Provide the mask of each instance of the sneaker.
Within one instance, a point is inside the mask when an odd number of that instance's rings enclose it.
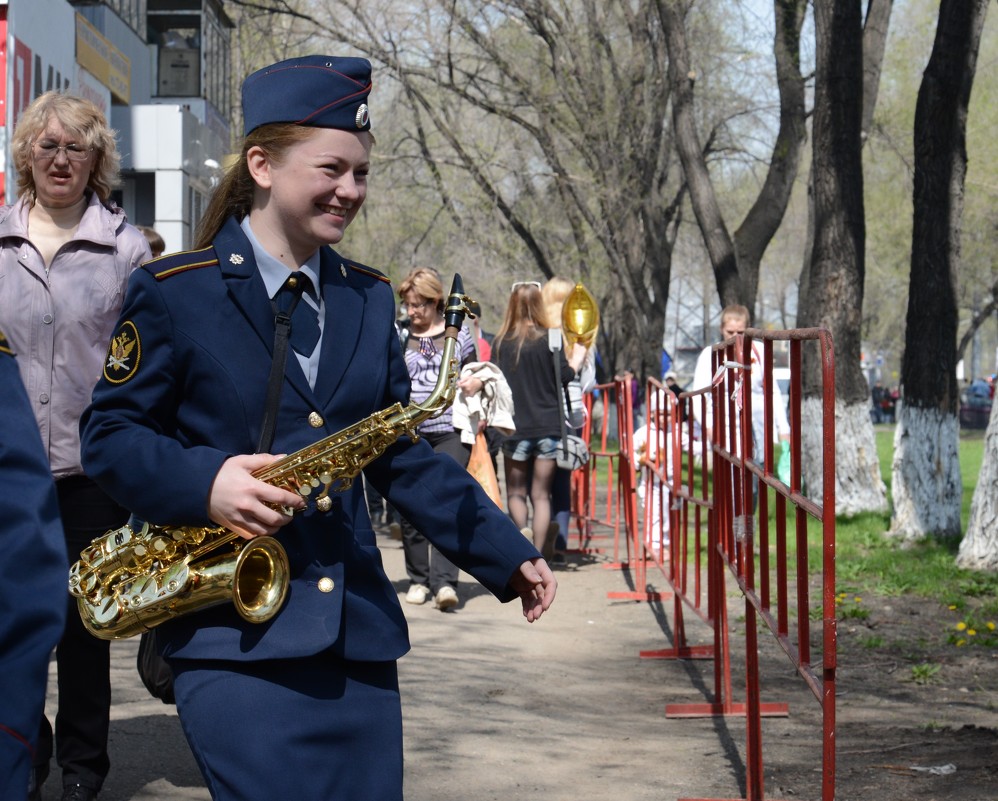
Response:
[[[61,801],[96,801],[98,795],[97,791],[79,784],[69,785],[64,787],[61,797]]]
[[[397,541],[403,540],[401,526],[398,522],[391,522],[388,526],[388,531],[390,538]]]
[[[428,588],[424,585],[414,584],[409,589],[406,595],[405,599],[407,603],[418,605],[425,603],[430,593]]]
[[[437,592],[434,600],[436,607],[442,611],[452,608],[457,605],[459,600],[456,591],[452,587],[445,585]]]

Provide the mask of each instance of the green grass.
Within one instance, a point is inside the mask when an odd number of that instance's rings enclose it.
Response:
[[[839,519],[836,524],[836,582],[839,588],[848,587],[853,595],[871,591],[881,596],[915,595],[936,600],[959,611],[966,610],[971,603],[982,618],[998,620],[998,574],[963,570],[954,565],[960,541],[931,539],[903,547],[885,535],[890,526],[890,514],[867,514]],[[960,458],[962,485],[962,529],[966,529],[970,506],[983,458],[984,446],[984,431],[961,431]],[[882,476],[890,494],[894,425],[876,426],[876,441]],[[819,521],[808,519],[809,564],[813,573],[821,570],[821,526]],[[793,509],[788,506],[787,525],[789,558],[793,561],[795,550],[793,540],[794,522]],[[841,611],[847,616],[862,619],[867,610],[850,603]],[[776,505],[770,497],[771,536],[775,534],[774,511]],[[699,495],[700,474],[698,469],[695,475],[696,491]],[[601,464],[600,479],[605,481],[605,467]]]
[[[865,514],[848,519],[838,519],[836,526],[836,560],[837,582],[855,584],[883,595],[914,594],[939,600],[943,604],[964,608],[968,598],[976,598],[998,610],[998,575],[958,569],[954,563],[959,541],[930,539],[912,546],[903,547],[884,536],[890,525],[890,514]],[[973,494],[983,457],[983,436],[979,431],[960,440],[960,459],[963,488],[962,503],[962,524],[965,529]],[[890,488],[893,447],[893,426],[877,427],[876,436],[882,476]],[[810,549],[811,564],[820,566],[820,542],[819,538]]]
[[[911,667],[911,679],[914,683],[923,685],[935,682],[939,677],[938,675],[941,669],[941,665],[932,663],[917,664]]]

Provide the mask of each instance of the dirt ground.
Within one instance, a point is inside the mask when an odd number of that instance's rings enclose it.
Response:
[[[713,689],[713,662],[640,659],[639,651],[669,647],[672,604],[609,599],[607,593],[633,590],[631,572],[612,567],[608,555],[570,557],[569,568],[559,571],[559,598],[549,617],[526,628],[512,610],[473,595],[453,618],[425,607],[411,610],[414,650],[401,664],[407,695],[407,797],[415,801],[544,797],[548,799],[745,799],[745,718],[671,719],[664,715],[666,705],[710,701]],[[870,617],[840,619],[838,680],[836,798],[851,801],[913,801],[917,799],[984,801],[998,798],[998,650],[948,644],[958,614],[935,602],[867,596],[860,602]],[[821,799],[821,708],[766,629],[761,631],[763,702],[788,703],[789,716],[763,719],[762,729],[766,799]],[[744,601],[731,592],[732,643],[744,642]],[[743,661],[736,653],[732,671],[734,701],[744,700]],[[689,643],[709,643],[707,628],[687,621]],[[468,625],[480,631],[478,645],[465,652]],[[668,590],[660,575],[648,572],[651,589]],[[842,610],[860,606],[850,597]]]
[[[568,568],[559,571],[559,598],[550,615],[531,628],[468,585],[470,596],[453,617],[425,607],[409,608],[415,650],[401,664],[407,708],[407,798],[416,800],[542,798],[554,799],[737,799],[745,797],[745,727],[744,718],[667,719],[665,705],[710,701],[713,689],[713,662],[640,659],[639,652],[671,645],[671,603],[609,599],[608,594],[633,590],[633,573],[612,566],[610,555],[572,556]],[[995,649],[957,648],[947,642],[958,615],[934,602],[867,596],[861,600],[870,617],[840,620],[838,683],[836,799],[902,801],[921,799],[980,801],[998,799],[998,653]],[[762,727],[766,799],[821,798],[821,708],[767,631],[760,632],[764,702],[788,703],[789,716],[764,719]],[[731,592],[732,643],[744,641],[744,604]],[[736,654],[732,669],[734,701],[744,700],[743,661]],[[706,627],[687,621],[690,644],[710,641]],[[653,590],[667,591],[665,581],[652,569],[647,576]],[[923,684],[913,680],[924,676],[924,664],[940,666]]]
[[[502,605],[464,576],[459,591],[460,605],[451,613],[404,604],[414,650],[400,661],[406,743],[406,801],[656,801],[745,798],[745,723],[743,718],[667,718],[665,705],[706,702],[713,697],[713,662],[640,659],[639,652],[671,646],[672,603],[610,598],[633,589],[634,573],[614,566],[612,553],[569,556],[569,565],[557,571],[560,586],[555,606],[535,625],[525,623],[516,604]],[[998,798],[998,656],[995,649],[956,648],[946,642],[958,615],[936,603],[867,596],[861,600],[870,617],[840,620],[837,715],[837,798],[841,801],[992,801]],[[112,769],[100,801],[176,801],[209,798],[172,710],[146,695],[134,671],[136,640],[112,644],[113,716],[111,734]],[[821,799],[821,708],[766,630],[760,633],[763,701],[788,703],[790,715],[762,720],[765,799]],[[387,572],[401,593],[407,588],[401,546],[385,537],[381,542]],[[733,590],[729,596],[733,645],[744,640],[744,604]],[[744,700],[743,663],[737,647],[732,669],[733,700]],[[710,643],[710,633],[702,623],[687,619],[689,643]],[[913,682],[913,665],[939,664],[928,684]],[[58,799],[58,772],[45,785],[45,801]],[[666,591],[661,575],[649,570],[650,589]],[[50,676],[49,714],[55,714],[55,669]],[[261,719],[259,730],[232,736],[261,736],[268,724]]]
[[[846,616],[839,620],[837,687],[837,799],[994,801],[998,796],[998,648],[957,646],[949,641],[962,615],[933,600],[865,595],[860,604],[869,615],[865,620]],[[769,783],[776,797],[811,796],[804,789],[815,777],[813,764],[795,755],[793,747],[776,746],[766,762],[774,777]],[[818,716],[795,716],[783,736],[793,742],[798,730],[803,737],[809,725],[820,726]],[[849,600],[844,605],[844,612],[861,608]]]

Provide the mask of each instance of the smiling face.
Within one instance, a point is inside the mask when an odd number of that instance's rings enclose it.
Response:
[[[71,206],[82,198],[89,180],[94,161],[93,154],[85,145],[80,137],[66,130],[56,117],[50,116],[45,127],[31,143],[31,165],[36,201],[43,206],[50,208],[61,208]],[[69,158],[71,152],[75,157],[83,154],[84,158]]]
[[[370,134],[363,132],[354,132],[316,127],[308,138],[292,145],[278,161],[256,146],[247,151],[248,167],[257,185],[251,217],[254,230],[268,251],[279,258],[289,254],[299,265],[322,246],[339,242],[366,198],[371,146]]]

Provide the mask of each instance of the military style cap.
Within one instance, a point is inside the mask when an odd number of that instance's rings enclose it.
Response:
[[[370,130],[370,118],[367,99],[372,87],[370,62],[362,58],[321,56],[307,56],[283,61],[258,70],[247,77],[242,86],[242,101],[244,121],[244,135],[263,125],[271,123],[287,123],[353,131]]]

